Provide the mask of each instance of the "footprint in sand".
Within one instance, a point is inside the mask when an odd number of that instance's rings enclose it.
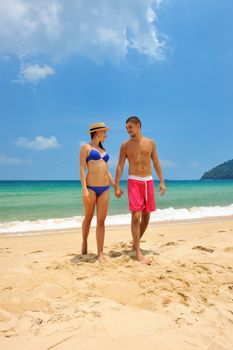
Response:
[[[63,270],[64,268],[65,267],[61,264],[52,264],[54,265],[49,265],[45,267],[47,270]]]
[[[196,246],[191,249],[195,250],[193,249],[203,251],[205,252],[212,253],[214,252],[214,249],[206,247],[200,246]]]
[[[50,282],[43,282],[36,285],[32,287],[32,288],[34,295],[38,294],[49,298],[58,298],[67,295],[68,291],[69,291],[67,287],[64,285],[58,283]]]
[[[224,230],[219,230],[218,233],[223,233],[227,231]]]
[[[11,286],[4,286],[0,285],[1,291],[11,290],[14,288]]]
[[[182,317],[177,317],[175,320],[176,324],[180,327],[183,326],[187,326],[185,325],[189,326],[192,326],[192,323],[191,323],[186,319]]]
[[[120,242],[119,244],[120,248],[129,249],[131,246],[131,244],[124,242]]]
[[[227,252],[233,252],[233,247],[227,247],[222,251]]]
[[[11,247],[7,247],[5,248],[0,248],[0,253],[8,253],[8,254],[12,252],[8,251],[12,249]]]
[[[44,251],[40,250],[36,250],[25,254],[23,255],[28,255],[37,253],[41,253]]]
[[[97,255],[95,254],[89,254],[85,255],[79,254],[80,255],[76,255],[73,259],[72,257],[71,262],[76,263],[74,264],[85,262],[89,263],[93,263],[97,261]]]
[[[113,258],[120,257],[122,254],[119,252],[114,251],[110,251],[109,253],[109,257]]]
[[[177,243],[172,241],[170,242],[168,242],[162,245],[162,246],[160,247],[171,246],[177,245]]]
[[[76,256],[76,253],[68,253],[64,255],[61,257],[72,256]]]

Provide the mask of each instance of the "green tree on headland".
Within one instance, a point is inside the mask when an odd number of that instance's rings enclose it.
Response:
[[[233,179],[233,159],[231,160],[230,160],[221,164],[206,172],[205,172],[201,178],[201,180],[210,179]]]

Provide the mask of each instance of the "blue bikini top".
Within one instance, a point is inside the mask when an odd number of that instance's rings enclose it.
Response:
[[[91,150],[86,160],[88,162],[90,160],[98,160],[102,159],[106,162],[108,162],[109,158],[110,158],[108,154],[106,152],[105,155],[102,157],[100,153],[100,152],[94,149],[91,149]]]

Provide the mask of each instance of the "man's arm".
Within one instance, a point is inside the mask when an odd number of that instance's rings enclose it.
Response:
[[[160,183],[159,188],[161,196],[162,195],[165,193],[166,189],[163,176],[162,169],[159,160],[156,148],[155,142],[152,141],[152,154],[151,158],[152,158],[153,165],[158,176]]]
[[[118,163],[116,169],[115,187],[115,195],[119,198],[123,192],[120,188],[119,183],[120,185],[120,181],[124,167],[125,162],[126,158],[126,142],[125,142],[121,145],[120,152]]]

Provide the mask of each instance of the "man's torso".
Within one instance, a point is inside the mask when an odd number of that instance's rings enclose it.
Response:
[[[141,140],[137,140],[129,139],[126,144],[125,150],[126,154],[126,158],[128,159],[129,165],[129,175],[141,176],[142,177],[150,176],[152,173],[151,167],[151,163],[152,149],[153,145],[151,140],[143,136]]]

